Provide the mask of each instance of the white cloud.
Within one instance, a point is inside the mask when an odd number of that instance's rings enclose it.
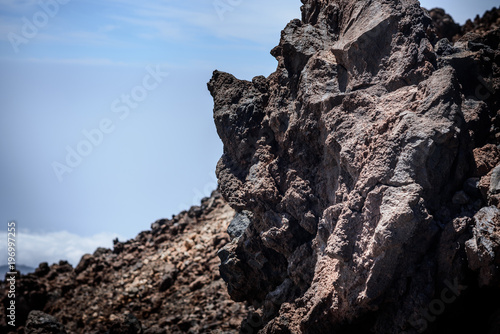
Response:
[[[60,260],[66,260],[74,266],[76,266],[80,260],[81,256],[87,253],[92,253],[99,247],[112,248],[114,238],[125,240],[115,233],[100,233],[90,237],[84,237],[73,234],[66,231],[61,232],[43,233],[19,232],[16,235],[16,263],[19,265],[24,265],[36,268],[40,262],[56,263]],[[0,254],[2,254],[0,261],[0,265],[7,264],[7,232],[0,232],[0,237],[4,242],[0,242]]]

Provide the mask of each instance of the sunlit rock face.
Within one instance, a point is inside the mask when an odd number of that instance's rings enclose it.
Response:
[[[495,325],[495,309],[484,305],[499,297],[498,247],[500,226],[497,195],[500,171],[492,172],[499,162],[497,146],[500,142],[498,107],[500,83],[500,30],[491,24],[479,33],[468,33],[454,43],[438,38],[431,17],[416,1],[302,0],[302,20],[292,20],[282,32],[280,43],[270,52],[278,61],[277,70],[267,78],[259,75],[250,82],[237,79],[230,74],[215,71],[208,87],[214,99],[214,119],[225,150],[216,168],[222,195],[246,222],[231,242],[219,251],[221,275],[233,300],[251,302],[259,310],[242,326],[247,330],[269,333],[442,333],[443,328],[488,330]]]

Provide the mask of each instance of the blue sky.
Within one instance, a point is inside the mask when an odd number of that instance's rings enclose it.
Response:
[[[99,245],[110,247],[114,236],[124,240],[132,237],[158,219],[168,217],[195,204],[217,186],[213,170],[223,150],[212,120],[212,100],[205,86],[214,69],[227,71],[245,80],[257,75],[269,75],[276,68],[276,61],[268,52],[278,43],[281,30],[289,20],[300,17],[300,0],[206,0],[200,1],[60,0],[23,0],[0,0],[0,130],[2,134],[0,153],[3,158],[0,170],[0,226],[5,226],[0,236],[3,240],[9,221],[16,220],[18,232],[18,262],[33,266],[42,261],[54,262],[63,257],[75,264],[84,252],[90,252]],[[497,5],[494,0],[470,4],[465,1],[422,1],[424,7],[442,6],[460,23]],[[1,241],[0,254],[5,254],[5,244]],[[6,258],[0,255],[0,264],[6,263]]]

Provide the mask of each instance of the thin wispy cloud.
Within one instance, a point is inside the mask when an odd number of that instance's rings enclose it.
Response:
[[[201,35],[210,34],[222,38],[235,38],[262,43],[276,38],[276,36],[269,36],[270,29],[274,28],[279,32],[288,21],[299,16],[299,11],[284,10],[282,5],[278,2],[268,2],[263,9],[262,4],[256,4],[252,2],[246,2],[227,10],[224,14],[222,20],[212,2],[208,2],[201,6],[192,6],[185,8],[174,7],[169,5],[147,4],[136,8],[133,12],[137,17],[142,17],[145,24],[154,29],[157,18],[162,22],[168,22],[172,25],[183,27],[182,31],[186,34]],[[254,21],[255,15],[260,17],[259,23]],[[190,31],[185,28],[190,27]]]
[[[233,49],[239,49],[244,43],[249,42],[255,46],[262,45],[269,49],[269,44],[277,44],[279,40],[279,32],[289,20],[298,16],[300,12],[293,13],[282,4],[284,0],[269,2],[264,5],[246,1],[232,7],[221,16],[211,1],[194,3],[176,1],[158,2],[154,1],[134,2],[126,0],[112,0],[105,2],[91,0],[85,3],[71,1],[59,8],[56,15],[50,18],[48,23],[39,29],[35,37],[27,40],[35,46],[27,47],[24,42],[16,46],[16,56],[26,57],[28,52],[33,53],[44,48],[43,53],[54,52],[53,56],[72,53],[76,56],[95,58],[101,53],[112,48],[123,52],[115,52],[116,56],[134,58],[157,54],[160,49],[172,54],[179,47],[189,47],[194,46],[201,48],[223,43],[231,43]],[[15,4],[9,1],[11,8],[6,15],[0,12],[0,40],[4,50],[13,51],[8,36],[12,32],[22,37],[22,31],[27,19],[33,16],[34,11],[43,11],[38,3]],[[182,58],[187,61],[196,55],[186,54]],[[255,17],[259,17],[259,22],[255,22]],[[275,34],[268,33],[276,30]]]
[[[143,34],[150,34],[147,36],[153,36],[153,38],[170,39],[174,38],[178,39],[183,37],[183,31],[180,26],[168,21],[164,20],[152,20],[151,18],[143,17],[133,17],[127,16],[113,15],[108,17],[109,19],[122,23],[128,24],[129,31],[138,31],[135,29],[130,29],[131,27],[143,29],[145,28],[148,30],[147,32],[135,33],[136,36]]]
[[[32,9],[36,7],[38,1],[36,0],[3,0],[2,3],[2,11],[21,12]]]
[[[99,31],[104,32],[109,32],[114,31],[120,28],[118,27],[120,26],[109,24],[103,27],[99,28]]]
[[[67,64],[76,65],[99,66],[124,66],[131,67],[135,66],[138,67],[142,67],[142,64],[138,63],[125,62],[117,61],[107,58],[29,58],[24,61],[32,63],[49,64]]]
[[[118,38],[112,35],[111,34],[112,30],[107,31],[97,30],[93,31],[79,30],[75,30],[62,33],[57,36],[58,41],[65,44],[70,45],[78,45],[82,46],[89,45],[97,46],[116,47],[133,47],[134,43],[121,38]]]

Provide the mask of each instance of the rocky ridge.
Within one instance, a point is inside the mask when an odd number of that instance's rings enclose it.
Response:
[[[92,254],[85,255],[74,269],[65,261],[50,266],[43,262],[33,274],[24,275],[17,281],[16,312],[18,328],[17,333],[122,333],[166,334],[175,333],[223,333],[236,331],[247,312],[244,306],[230,300],[218,270],[219,260],[216,254],[218,249],[230,240],[225,231],[235,212],[228,206],[218,193],[214,192],[212,197],[203,199],[201,205],[179,214],[170,219],[161,219],[151,225],[152,229],[141,233],[134,239],[123,242],[115,241],[114,250],[99,248]],[[6,282],[1,282],[0,287],[1,295],[0,312],[3,316],[8,303]],[[0,331],[7,334],[11,329],[2,315],[0,319]]]
[[[224,144],[224,153],[216,168],[222,195],[246,222],[238,235],[219,252],[222,275],[234,300],[250,303],[257,311],[242,327],[248,332],[271,333],[464,333],[469,332],[494,333],[499,330],[500,258],[499,162],[500,38],[496,8],[461,31],[455,43],[439,35],[440,27],[416,1],[302,0],[302,20],[292,20],[282,32],[280,44],[270,52],[278,61],[277,70],[267,78],[259,76],[250,81],[239,80],[230,74],[215,71],[208,87],[214,99],[214,117],[218,132]]]
[[[473,20],[467,20],[463,27],[461,26],[453,20],[454,19],[441,8],[436,8],[429,10],[429,14],[433,21],[433,24],[436,35],[439,39],[446,38],[450,41],[456,42],[464,35],[468,33],[475,33],[482,34],[487,31],[498,29],[500,26],[500,7],[485,12],[481,18],[478,14]]]

